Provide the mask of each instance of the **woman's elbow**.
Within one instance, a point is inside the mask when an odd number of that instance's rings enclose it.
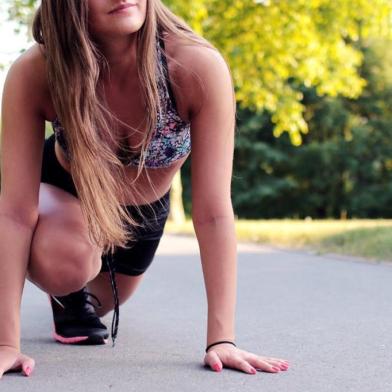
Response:
[[[200,210],[196,211],[192,211],[192,221],[194,225],[214,224],[223,220],[234,220],[234,215],[233,208],[231,207],[222,210],[212,209],[213,210],[208,209],[200,211]]]

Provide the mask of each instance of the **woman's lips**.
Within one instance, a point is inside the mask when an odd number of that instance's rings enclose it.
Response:
[[[126,3],[128,4],[123,4],[108,13],[110,14],[122,12],[127,12],[130,7],[132,7],[136,6],[136,4]]]

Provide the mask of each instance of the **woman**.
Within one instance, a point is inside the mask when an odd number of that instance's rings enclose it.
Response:
[[[234,342],[234,318],[236,287],[236,244],[233,213],[230,195],[235,123],[235,102],[229,68],[217,50],[165,7],[160,0],[83,0],[76,2],[57,0],[43,0],[34,17],[33,32],[36,43],[13,63],[5,83],[2,107],[2,126],[0,224],[0,320],[0,377],[5,371],[21,369],[25,375],[30,375],[34,367],[34,360],[20,352],[20,303],[25,277],[49,294],[54,320],[54,336],[59,342],[97,344],[106,342],[109,333],[98,318],[114,309],[112,332],[113,344],[117,333],[119,305],[127,300],[139,284],[155,253],[169,210],[168,196],[173,177],[188,157],[192,144],[192,219],[199,244],[208,300],[207,346],[204,363],[219,372],[224,365],[252,374],[258,369],[271,372],[288,369],[287,361],[258,355],[239,349]],[[56,135],[44,140],[45,120],[51,122]]]

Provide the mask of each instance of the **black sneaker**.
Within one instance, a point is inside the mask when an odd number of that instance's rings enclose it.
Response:
[[[53,314],[54,327],[53,338],[57,341],[64,344],[80,344],[95,345],[107,343],[108,335],[107,328],[100,320],[96,313],[95,309],[102,306],[98,298],[93,294],[88,292],[86,286],[83,289],[65,296],[49,296]],[[97,301],[98,305],[94,304],[88,300],[89,295]]]

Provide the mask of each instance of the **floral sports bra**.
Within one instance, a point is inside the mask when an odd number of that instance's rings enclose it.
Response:
[[[158,88],[160,101],[165,115],[161,116],[158,109],[157,118],[157,125],[154,133],[146,151],[145,164],[145,168],[155,168],[168,167],[175,161],[185,156],[189,153],[191,148],[190,127],[190,122],[183,121],[179,116],[177,111],[175,99],[170,84],[169,75],[166,57],[164,53],[164,42],[160,37],[157,41],[157,51],[159,67]],[[69,161],[70,158],[66,138],[66,132],[57,117],[52,123],[55,138],[58,142],[64,151]],[[130,157],[119,156],[119,158],[125,166],[138,166],[140,157],[140,154]]]

